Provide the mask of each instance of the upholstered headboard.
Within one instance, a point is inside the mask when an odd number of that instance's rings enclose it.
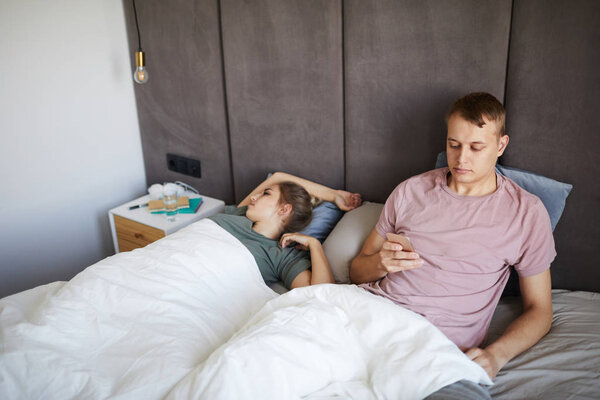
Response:
[[[480,1],[314,0],[209,0],[146,1],[137,3],[141,32],[151,79],[145,86],[135,86],[148,183],[179,179],[196,186],[202,193],[233,203],[242,199],[269,171],[284,170],[325,184],[361,192],[366,200],[382,202],[401,180],[434,167],[436,153],[444,149],[445,135],[444,115],[453,100],[471,91],[488,91],[505,103],[510,143],[502,163],[539,173],[574,186],[554,235],[558,254],[552,269],[554,287],[600,291],[599,170],[596,153],[600,147],[600,5],[594,1]],[[166,152],[201,159],[202,179],[190,178],[167,170]],[[125,0],[132,52],[138,47],[130,1]]]

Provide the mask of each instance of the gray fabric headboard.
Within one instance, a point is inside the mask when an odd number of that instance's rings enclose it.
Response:
[[[505,103],[510,144],[502,162],[575,185],[555,234],[558,256],[552,266],[553,286],[558,288],[600,291],[599,245],[600,241],[598,166],[596,153],[600,147],[600,45],[600,3],[595,1],[491,1],[303,0],[205,0],[147,1],[137,3],[141,34],[151,79],[145,86],[135,86],[148,183],[177,180],[188,182],[205,194],[233,203],[240,200],[272,170],[283,170],[329,185],[361,192],[366,200],[382,202],[401,180],[434,167],[436,154],[445,148],[444,114],[454,99],[472,91],[488,91]],[[203,178],[195,179],[167,170],[166,152],[201,159]],[[130,1],[124,1],[132,53],[138,47]]]

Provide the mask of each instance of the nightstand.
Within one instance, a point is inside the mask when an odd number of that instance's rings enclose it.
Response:
[[[203,218],[222,212],[225,206],[224,201],[193,193],[187,192],[184,195],[190,198],[202,197],[203,202],[198,211],[192,214],[178,214],[174,223],[166,220],[165,214],[151,214],[147,207],[142,207],[129,211],[130,206],[147,203],[150,195],[146,195],[109,210],[109,217],[115,252],[117,253],[143,247],[184,227]]]

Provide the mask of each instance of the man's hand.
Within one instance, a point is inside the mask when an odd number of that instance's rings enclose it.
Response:
[[[390,273],[422,267],[423,263],[418,253],[404,251],[401,244],[393,242],[387,240],[378,233],[376,229],[373,229],[360,252],[351,263],[350,276],[352,283],[358,284],[377,281]]]
[[[349,211],[360,206],[362,202],[361,195],[357,193],[352,193],[342,190],[335,190],[335,203],[341,210],[345,211]]]
[[[488,350],[475,347],[467,350],[465,353],[470,359],[478,364],[485,370],[492,380],[493,380],[499,371],[505,364],[506,362],[499,360],[497,356],[492,352]]]
[[[420,257],[418,253],[414,252],[403,251],[402,244],[397,243],[386,240],[383,244],[382,248],[379,252],[379,260],[380,268],[385,269],[386,273],[391,273],[408,270],[421,267],[423,265],[423,261]]]

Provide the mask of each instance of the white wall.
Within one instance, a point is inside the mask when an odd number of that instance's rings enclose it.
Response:
[[[122,0],[98,0],[92,1],[70,0],[0,0],[0,293],[0,297],[56,280],[67,280],[91,264],[114,253],[107,215],[109,209],[144,193],[146,187],[141,145],[133,88],[132,72],[126,34]]]

